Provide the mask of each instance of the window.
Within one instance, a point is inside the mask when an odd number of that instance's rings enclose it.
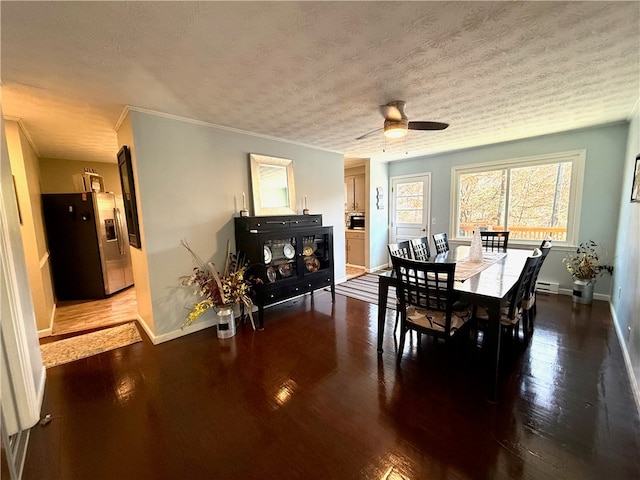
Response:
[[[510,230],[510,243],[539,244],[545,237],[551,236],[556,243],[575,245],[577,238],[585,155],[585,150],[456,167],[452,168],[452,205],[454,205],[452,223],[455,238],[466,238],[471,236],[474,230]]]
[[[423,224],[423,186],[424,182],[419,182],[403,183],[397,185],[396,202],[396,223],[412,223]]]

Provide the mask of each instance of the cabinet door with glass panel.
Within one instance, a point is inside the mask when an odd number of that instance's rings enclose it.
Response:
[[[302,271],[304,275],[308,275],[325,270],[333,269],[332,246],[332,233],[330,228],[322,228],[310,235],[304,235],[299,238],[302,245],[301,258],[302,256]]]
[[[284,237],[268,238],[263,237],[263,250],[265,270],[265,282],[268,284],[275,283],[290,278],[294,278],[299,275],[297,258],[299,242],[297,237],[282,236]]]

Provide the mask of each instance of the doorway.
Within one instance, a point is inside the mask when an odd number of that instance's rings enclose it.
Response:
[[[390,226],[389,231],[389,244],[426,236],[430,238],[430,172],[425,174],[395,177],[391,178]]]
[[[55,316],[53,324],[52,336],[55,336],[86,331],[128,322],[137,319],[137,306],[135,286],[134,285],[113,294],[106,298],[95,300],[79,300],[57,301]]]

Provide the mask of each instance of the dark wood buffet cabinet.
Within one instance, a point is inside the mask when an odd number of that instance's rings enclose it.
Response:
[[[275,303],[320,289],[330,287],[333,302],[335,299],[335,288],[333,242],[333,226],[322,226],[322,215],[312,215],[235,217],[235,237],[237,254],[245,256],[250,265],[248,272],[261,280],[255,287],[254,303],[258,308],[260,329],[264,328],[264,307]]]

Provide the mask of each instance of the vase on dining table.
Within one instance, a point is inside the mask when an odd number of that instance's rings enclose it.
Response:
[[[221,339],[231,338],[236,334],[236,330],[234,309],[234,305],[224,305],[217,308],[217,337]]]
[[[481,263],[483,260],[483,248],[480,233],[477,229],[473,234],[469,254],[469,261],[477,263]]]

